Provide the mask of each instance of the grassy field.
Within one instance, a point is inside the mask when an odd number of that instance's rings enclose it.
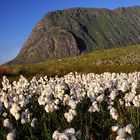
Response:
[[[51,76],[56,76],[54,75],[62,76],[70,72],[72,72],[76,71],[80,73],[87,73],[92,72],[96,73],[111,72],[123,72],[127,73],[136,71],[140,71],[140,45],[132,45],[134,46],[129,46],[125,47],[112,49],[101,51],[92,52],[88,54],[84,54],[80,56],[53,60],[45,62],[43,62],[35,64],[29,64],[15,65],[1,66],[0,69],[0,81],[3,75],[5,75],[10,79],[18,79],[19,75],[23,75],[27,78],[29,79],[33,77],[33,76],[37,76],[38,77],[46,75]]]
[[[0,129],[0,139],[5,140],[10,131],[16,138],[14,139],[6,139],[9,140],[51,140],[53,135],[55,131],[62,132],[68,128],[73,128],[77,131],[81,130],[82,137],[79,139],[65,139],[59,138],[52,139],[55,140],[140,140],[140,84],[137,85],[135,90],[135,86],[137,83],[137,79],[138,73],[132,73],[128,75],[118,74],[113,78],[113,74],[103,73],[105,74],[97,75],[92,74],[86,75],[78,75],[73,74],[65,75],[65,79],[67,82],[63,82],[62,78],[41,79],[37,81],[35,79],[32,81],[28,81],[22,77],[14,84],[10,85],[5,78],[4,87],[0,92],[0,120],[1,124]],[[120,127],[118,131],[112,131],[112,126]],[[34,118],[38,121],[32,127],[31,123]],[[132,126],[132,131],[130,127],[126,132],[126,126]],[[121,135],[121,138],[117,139],[117,135]],[[5,122],[9,119],[10,124]],[[66,80],[67,78],[70,80]]]
[[[21,75],[25,76],[29,81],[34,75],[38,78],[41,76],[47,75],[48,77],[57,75],[62,76],[70,72],[88,73],[93,72],[99,74],[105,72],[116,72],[118,73],[123,72],[127,73],[136,71],[140,71],[140,45],[131,46],[120,48],[94,52],[76,57],[61,59],[51,60],[51,61],[34,64],[0,66],[0,84],[2,80],[2,76],[6,75],[11,82],[14,80],[18,81],[16,84],[12,84],[12,91],[8,89],[8,84],[6,89],[1,89],[1,99],[5,99],[4,96],[8,97],[12,100],[6,100],[0,111],[0,119],[1,125],[5,119],[2,113],[7,112],[7,117],[12,123],[12,133],[16,133],[16,139],[35,140],[52,140],[52,136],[55,130],[62,132],[67,128],[74,128],[82,131],[82,140],[115,140],[117,136],[117,132],[112,132],[112,126],[119,126],[120,129],[125,128],[129,124],[133,124],[134,128],[134,132],[132,134],[135,140],[138,140],[140,137],[140,108],[134,106],[125,106],[124,102],[123,105],[118,101],[124,101],[124,97],[129,93],[131,93],[131,88],[126,91],[122,91],[118,89],[118,94],[114,100],[110,100],[111,91],[114,89],[109,90],[109,88],[105,89],[103,92],[105,96],[103,101],[99,102],[99,112],[90,112],[88,111],[92,104],[92,101],[88,94],[84,95],[81,101],[77,104],[76,111],[77,115],[75,116],[73,121],[69,123],[64,115],[70,107],[68,105],[64,106],[60,101],[59,110],[55,110],[49,113],[45,112],[45,106],[39,104],[40,97],[44,99],[46,98],[42,95],[43,91],[46,93],[50,91],[47,85],[48,83],[41,82],[35,81],[39,84],[28,82],[23,78],[20,78],[23,80],[18,80]],[[19,112],[21,114],[25,111],[26,107],[31,113],[31,118],[36,117],[37,119],[37,123],[35,128],[30,127],[30,122],[21,125],[20,119],[16,121],[14,117],[10,112],[10,107],[6,108],[5,105],[8,101],[12,103],[8,105],[11,105],[15,99],[13,97],[24,96],[26,100],[26,94],[30,93],[32,95],[27,105],[23,106]],[[78,79],[74,81],[71,87],[71,81],[68,89],[63,89],[65,94],[69,95],[71,91],[70,87],[75,88],[75,92],[78,96],[79,91],[85,91],[82,93],[89,93],[89,88],[92,84],[92,90],[96,87],[93,83],[98,79],[101,82],[100,85],[106,85],[105,79],[99,79],[98,74],[97,76],[90,85],[82,87],[85,83],[85,81],[81,81],[80,87]],[[108,107],[111,103],[111,101],[114,102],[113,106],[117,111],[119,116],[118,120],[114,120],[111,116]],[[8,129],[1,126],[0,129],[0,139],[5,140],[8,133],[9,133]],[[122,76],[121,74],[117,81],[121,81],[121,85],[126,82],[127,84],[128,77],[121,80]],[[136,98],[138,99],[140,88],[138,84]],[[133,77],[135,82],[135,77],[136,76],[132,75],[128,81],[131,81]],[[73,94],[69,98],[76,100]],[[131,136],[130,134],[126,134],[126,139]],[[101,96],[100,91],[96,99]],[[57,84],[52,86],[55,88],[58,86]],[[19,101],[16,101],[17,105],[19,104]],[[106,82],[111,84],[112,81]],[[51,86],[55,82],[50,83]],[[53,97],[51,92],[50,97]],[[56,98],[52,98],[53,101]],[[88,79],[88,75],[86,78]],[[65,83],[62,87],[64,87]]]

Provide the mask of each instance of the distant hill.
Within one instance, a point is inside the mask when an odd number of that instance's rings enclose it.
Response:
[[[77,8],[61,10],[47,13],[37,24],[15,59],[9,62],[9,64],[20,63],[31,63],[40,62],[52,59],[72,56],[76,56],[93,51],[119,47],[132,44],[140,44],[140,7],[129,7],[127,8],[118,8],[114,10],[103,9],[85,8]]]

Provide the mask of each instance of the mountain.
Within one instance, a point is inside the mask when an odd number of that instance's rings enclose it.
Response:
[[[39,62],[52,59],[79,55],[93,51],[119,47],[132,44],[140,44],[140,7],[134,7],[122,8],[118,8],[114,10],[105,9],[85,8],[75,8],[55,11],[47,13],[37,24],[33,30],[29,37],[21,49],[19,53],[15,59],[8,63],[32,63]]]

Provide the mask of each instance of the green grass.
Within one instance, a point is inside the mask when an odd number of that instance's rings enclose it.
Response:
[[[136,71],[140,71],[140,66],[139,59],[134,59],[135,57],[139,58],[140,54],[140,45],[134,45],[136,46],[122,47],[124,48],[111,49],[102,51],[98,51],[87,54],[81,56],[61,59],[51,60],[51,61],[34,64],[15,65],[3,66],[6,70],[5,74],[11,82],[14,80],[18,80],[20,74],[24,75],[29,81],[33,76],[37,76],[37,77],[46,75],[53,76],[57,75],[62,76],[72,71],[76,71],[80,73],[87,73],[92,72],[96,73],[111,72],[119,72],[117,73],[123,72],[127,73]],[[106,105],[103,105],[101,109],[102,111],[98,113],[90,113],[85,111],[89,106],[89,99],[85,98],[79,105],[77,109],[77,115],[72,123],[70,125],[63,116],[64,109],[47,114],[42,107],[37,104],[37,98],[33,99],[33,105],[34,111],[33,109],[34,115],[38,117],[38,128],[33,129],[27,124],[23,128],[18,120],[14,126],[18,125],[19,131],[22,134],[17,134],[20,136],[26,137],[26,139],[33,140],[37,140],[44,139],[51,140],[52,133],[61,126],[60,130],[64,130],[66,128],[73,127],[77,130],[82,129],[83,135],[83,140],[87,140],[86,135],[87,135],[85,130],[88,128],[87,133],[90,135],[94,134],[94,139],[98,140],[98,139],[102,140],[106,139],[111,140],[115,140],[116,134],[111,132],[111,126],[117,123],[110,116],[107,111]],[[125,109],[121,106],[117,105],[116,108],[119,109],[120,115],[119,113],[120,118],[118,122],[120,126],[126,126],[127,122],[132,123],[135,127],[135,134],[134,138],[137,139],[140,137],[139,130],[140,121],[139,120],[139,109],[137,110],[130,108]],[[1,132],[0,133],[0,139],[4,139],[7,133],[0,127]],[[101,59],[102,63],[96,64]],[[125,59],[125,56],[132,56]],[[136,61],[132,64],[133,59]],[[122,65],[120,60],[123,60]],[[106,61],[106,64],[103,64],[104,61]],[[2,81],[2,75],[0,79]],[[1,124],[3,122],[0,120]],[[112,64],[109,63],[112,62]],[[12,116],[11,117],[13,120]]]
[[[101,51],[97,51],[82,55],[77,57],[73,57],[60,59],[50,60],[50,61],[33,64],[12,65],[5,66],[3,67],[7,70],[5,74],[8,78],[12,79],[16,79],[20,76],[18,75],[23,75],[27,78],[29,79],[34,76],[38,76],[37,77],[46,75],[51,76],[56,76],[54,75],[62,76],[70,72],[72,72],[76,71],[80,73],[87,73],[92,72],[96,73],[111,72],[119,72],[117,73],[123,72],[127,73],[136,71],[140,71],[140,58],[139,60],[140,54],[140,45],[134,45],[132,46],[112,49]]]

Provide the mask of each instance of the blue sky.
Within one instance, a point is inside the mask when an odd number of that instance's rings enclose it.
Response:
[[[135,5],[140,6],[140,0],[0,0],[0,64],[1,64],[14,58],[18,53],[20,49],[24,43],[35,25],[43,16],[45,14],[50,11],[61,9],[76,7],[88,7],[105,8],[114,9],[118,7],[124,7],[133,6]]]

